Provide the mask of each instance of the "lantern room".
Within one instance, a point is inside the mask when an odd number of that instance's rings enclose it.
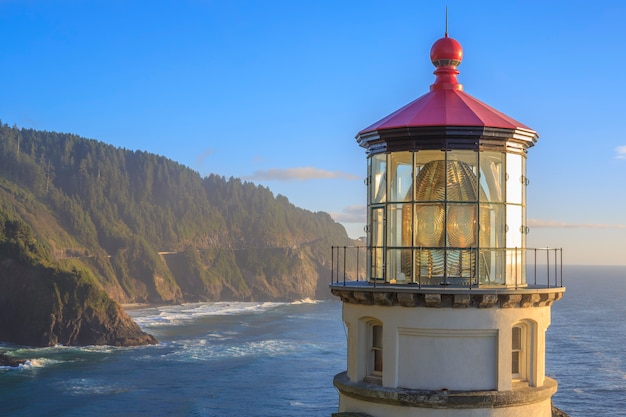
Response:
[[[525,248],[528,228],[526,224],[526,155],[528,148],[536,143],[538,136],[535,131],[465,93],[457,78],[463,55],[461,44],[447,35],[433,44],[430,54],[436,78],[428,93],[361,131],[356,137],[359,145],[366,149],[368,161],[367,198],[368,278],[370,282],[471,287],[522,287],[526,285]]]

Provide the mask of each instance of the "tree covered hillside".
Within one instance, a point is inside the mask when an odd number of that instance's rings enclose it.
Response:
[[[46,246],[57,264],[62,267],[88,271],[114,300],[125,303],[136,302],[156,303],[210,300],[286,300],[307,297],[329,297],[331,245],[346,245],[351,243],[343,227],[335,222],[325,213],[315,213],[295,207],[283,196],[275,196],[269,189],[236,179],[213,175],[203,178],[196,172],[178,163],[150,153],[122,149],[75,135],[15,128],[0,123],[0,210],[28,224],[39,242]]]

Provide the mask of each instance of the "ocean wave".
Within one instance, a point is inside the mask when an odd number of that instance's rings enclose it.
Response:
[[[318,403],[305,403],[301,401],[293,400],[289,402],[290,407],[296,408],[309,409],[320,409],[320,404]]]
[[[303,299],[295,301],[291,303],[292,305],[309,304],[318,304],[324,302],[323,300],[319,300],[313,299],[307,297]]]
[[[24,371],[35,370],[53,365],[60,364],[66,361],[50,358],[38,357],[40,358],[33,358],[29,359],[23,358],[19,358],[26,361],[14,367],[10,366],[0,366],[0,370],[9,371]]]
[[[173,360],[182,362],[209,361],[217,361],[231,359],[255,359],[264,357],[269,358],[300,354],[306,351],[307,347],[295,341],[280,339],[274,339],[259,341],[252,341],[226,344],[212,345],[210,340],[204,339],[194,339],[180,340],[170,343],[168,347],[172,351],[164,355]],[[143,359],[148,359],[151,357],[147,356]]]
[[[190,322],[202,317],[215,316],[236,315],[240,314],[261,313],[287,304],[288,303],[268,302],[215,302],[211,303],[190,303],[173,306],[152,307],[144,309],[136,309],[127,311],[140,326],[150,327],[154,327],[176,325]]]
[[[105,383],[96,379],[88,378],[74,378],[60,383],[61,387],[64,391],[76,396],[83,396],[104,395],[115,394],[130,391],[130,388],[118,383],[111,384],[109,383]]]
[[[21,357],[27,357],[31,355],[45,355],[63,353],[81,352],[100,353],[110,353],[114,350],[123,348],[114,347],[109,345],[99,345],[77,346],[55,345],[56,346],[42,347],[19,347],[9,350],[14,354]]]
[[[216,340],[223,341],[235,339],[239,333],[234,331],[227,331],[225,332],[213,332],[206,334],[206,338],[207,337],[213,340]]]
[[[58,364],[63,362],[63,361],[55,359],[49,358],[33,358],[35,359],[30,359],[25,362],[22,366],[29,369],[36,368],[43,368],[47,366]]]
[[[16,367],[1,367],[1,369],[9,369],[26,371],[30,370],[35,371],[39,369],[66,363],[81,362],[87,361],[95,355],[107,355],[115,350],[128,349],[109,346],[67,346],[59,345],[48,347],[39,347],[9,346],[3,345],[3,351],[18,359],[25,360],[25,362]]]

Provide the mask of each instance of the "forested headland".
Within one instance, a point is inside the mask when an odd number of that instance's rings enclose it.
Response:
[[[10,127],[0,122],[0,217],[5,225],[20,225],[20,230],[29,230],[21,236],[11,235],[12,242],[25,249],[36,244],[37,259],[43,259],[52,268],[74,274],[82,284],[96,287],[117,303],[174,303],[225,300],[293,300],[303,298],[329,298],[328,284],[331,278],[331,245],[353,245],[343,227],[322,211],[316,213],[296,207],[283,196],[273,194],[268,188],[234,178],[227,179],[217,174],[201,177],[197,172],[164,157],[144,152],[117,148],[99,141],[83,138],[76,135]],[[0,266],[0,280],[6,281],[16,279]],[[3,250],[0,254],[0,265],[6,265],[11,251]],[[0,243],[8,241],[7,232],[0,234]],[[25,299],[21,301],[36,303],[36,299]]]

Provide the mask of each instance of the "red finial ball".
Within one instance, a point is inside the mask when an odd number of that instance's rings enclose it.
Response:
[[[433,45],[430,52],[430,57],[432,62],[436,67],[445,66],[458,66],[461,62],[463,55],[463,50],[461,44],[454,39],[447,36],[436,41]]]

